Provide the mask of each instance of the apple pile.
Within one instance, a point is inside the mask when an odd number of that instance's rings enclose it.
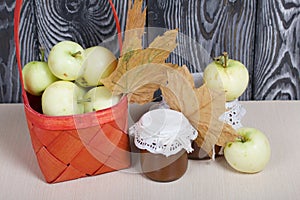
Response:
[[[44,62],[44,53],[42,50],[42,60],[29,62],[23,68],[22,73],[25,90],[32,95],[37,96],[41,96],[43,114],[53,116],[62,116],[86,113],[108,108],[118,103],[120,99],[120,96],[114,96],[111,91],[104,86],[100,81],[101,78],[108,77],[115,69],[117,65],[117,60],[115,56],[111,51],[104,47],[96,46],[85,49],[77,43],[72,41],[62,41],[53,46],[49,53],[48,62]]]
[[[262,171],[270,160],[271,150],[268,139],[264,133],[257,129],[248,127],[242,127],[237,130],[237,133],[241,136],[233,142],[228,142],[224,148],[224,156],[229,165],[239,172],[250,173],[256,173]],[[223,55],[218,57],[205,68],[203,76],[204,81],[210,89],[221,91],[225,93],[226,102],[234,101],[242,95],[246,89],[249,81],[249,76],[247,68],[240,62],[232,59],[228,59],[228,55],[225,51]]]

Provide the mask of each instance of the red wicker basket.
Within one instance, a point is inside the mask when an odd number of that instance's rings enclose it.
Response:
[[[40,97],[35,97],[27,94],[24,88],[22,77],[22,69],[20,57],[19,32],[20,13],[22,4],[22,0],[16,0],[14,24],[15,23],[14,37],[16,45],[16,54],[22,89],[22,95],[28,128],[30,133],[33,148],[36,154],[37,160],[45,179],[49,183],[53,183],[75,179],[83,177],[101,174],[130,167],[130,147],[128,135],[127,136],[128,104],[127,99],[123,98],[119,103],[111,108],[91,113],[69,116],[64,116],[56,117],[43,115],[40,111],[41,103]],[[117,27],[119,34],[119,42],[121,47],[120,27],[114,7],[111,0],[109,0],[111,6],[117,23]]]

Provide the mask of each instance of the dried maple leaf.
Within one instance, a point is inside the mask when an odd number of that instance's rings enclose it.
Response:
[[[161,87],[162,95],[164,99],[170,107],[172,109],[181,112],[189,119],[194,119],[195,123],[200,120],[195,118],[199,117],[199,105],[197,97],[194,91],[194,87],[195,89],[193,78],[186,66],[178,67],[173,66],[173,70],[169,70],[167,73],[168,84]]]
[[[211,157],[212,155],[212,150],[215,145],[224,146],[227,142],[234,141],[238,136],[235,130],[229,125],[219,120],[219,116],[221,116],[225,111],[225,95],[223,92],[219,92],[213,91],[204,85],[197,89],[198,98],[200,102],[200,122],[197,127],[198,133],[203,138],[199,140],[195,139],[198,146],[203,148]]]
[[[220,121],[218,117],[225,112],[225,98],[223,93],[218,93],[209,89],[205,84],[198,88],[194,87],[193,77],[185,66],[178,68],[171,73],[168,73],[168,84],[161,87],[163,97],[172,110],[173,109],[183,113],[188,118],[190,122],[198,131],[198,136],[195,141],[197,145],[207,152],[212,158],[212,150],[216,144],[222,146],[224,146],[227,142],[232,141],[238,136],[235,131],[231,126]]]
[[[240,136],[229,124],[223,123],[223,128],[221,134],[218,138],[216,145],[220,146],[224,146],[223,147],[227,144],[226,143],[230,142],[235,141],[236,138],[240,138]]]
[[[144,34],[144,30],[146,19],[146,8],[142,11],[143,0],[135,0],[133,5],[132,6],[132,1],[129,1],[129,9],[127,13],[126,32],[125,30],[122,51],[121,55],[123,55],[128,52],[133,50],[142,49],[142,38]]]
[[[176,39],[178,30],[169,30],[163,35],[158,37],[152,42],[148,48],[144,49],[133,50],[125,53],[124,55],[120,57],[117,68],[115,70],[110,76],[100,81],[115,94],[128,94],[131,103],[141,103],[139,104],[150,102],[153,100],[153,94],[160,86],[165,84],[167,76],[161,71],[167,71],[165,61],[176,46]],[[165,67],[159,68],[159,67],[158,66],[162,65]],[[153,66],[153,64],[157,64],[157,66]]]
[[[116,83],[112,89],[113,92],[118,91],[122,92],[119,94],[126,94],[130,102],[142,104],[150,102],[153,100],[153,94],[161,85],[165,85],[167,82],[166,70],[166,66],[158,64],[149,63],[147,64],[141,65],[130,70],[125,72]]]

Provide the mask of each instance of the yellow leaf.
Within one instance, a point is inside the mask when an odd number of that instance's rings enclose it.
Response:
[[[190,122],[198,131],[198,136],[195,141],[199,147],[200,147],[212,157],[212,150],[216,144],[222,146],[224,146],[227,142],[232,141],[237,137],[235,130],[227,124],[225,124],[218,119],[225,111],[225,94],[222,92],[216,92],[209,89],[205,84],[198,88],[194,87],[193,77],[185,66],[181,67],[175,68],[172,72],[168,72],[168,84],[161,87],[164,100],[166,101],[170,108],[182,112],[187,117]]]
[[[237,138],[241,136],[228,124],[224,124],[221,134],[218,139],[217,143],[215,143],[219,146],[223,146],[224,147],[228,142],[235,141],[236,137]]]
[[[130,102],[139,103],[145,103],[153,101],[153,94],[160,86],[165,84],[167,79],[166,71],[168,71],[165,67],[169,68],[170,64],[166,65],[165,62],[169,55],[174,49],[176,45],[177,30],[170,30],[163,35],[158,37],[150,44],[151,48],[133,50],[128,52],[121,56],[118,62],[118,65],[114,72],[108,77],[104,79],[101,79],[101,82],[115,94],[127,94],[130,98]]]
[[[155,100],[153,96],[154,92],[158,90],[160,87],[160,85],[159,84],[155,84],[151,83],[152,84],[147,84],[135,90],[134,93],[128,94],[128,98],[130,103],[145,104],[147,103]]]
[[[177,44],[175,41],[177,37],[178,33],[178,29],[173,29],[175,30],[170,30],[165,32],[163,36],[159,36],[154,39],[149,46],[149,48],[162,50],[165,51],[171,52],[176,48]]]
[[[167,72],[167,76],[168,84],[164,87],[163,85],[161,88],[162,94],[164,99],[171,109],[176,110],[183,113],[188,119],[193,119],[193,121],[198,122],[199,120],[199,103],[196,94],[194,90],[194,83],[193,78],[186,66],[179,67],[173,67],[173,69]],[[193,124],[194,123],[190,121]]]
[[[126,32],[125,30],[122,51],[121,55],[123,55],[133,50],[142,49],[142,38],[144,33],[144,29],[146,20],[146,8],[142,11],[143,0],[135,0],[133,6],[131,1],[131,0],[129,2],[129,9],[127,13]]]

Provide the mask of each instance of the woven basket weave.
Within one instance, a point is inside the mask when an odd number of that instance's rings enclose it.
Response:
[[[128,103],[125,96],[117,105],[107,109],[95,112],[79,115],[54,117],[41,114],[41,98],[27,94],[24,88],[22,77],[22,69],[20,57],[19,32],[20,13],[22,4],[22,0],[17,0],[15,10],[15,30],[16,54],[22,89],[22,94],[27,123],[31,138],[33,148],[37,158],[38,163],[47,183],[55,183],[79,178],[89,176],[101,174],[130,167],[130,146],[127,131]],[[116,19],[116,13],[112,3],[110,2]],[[117,26],[119,32],[119,26]]]

